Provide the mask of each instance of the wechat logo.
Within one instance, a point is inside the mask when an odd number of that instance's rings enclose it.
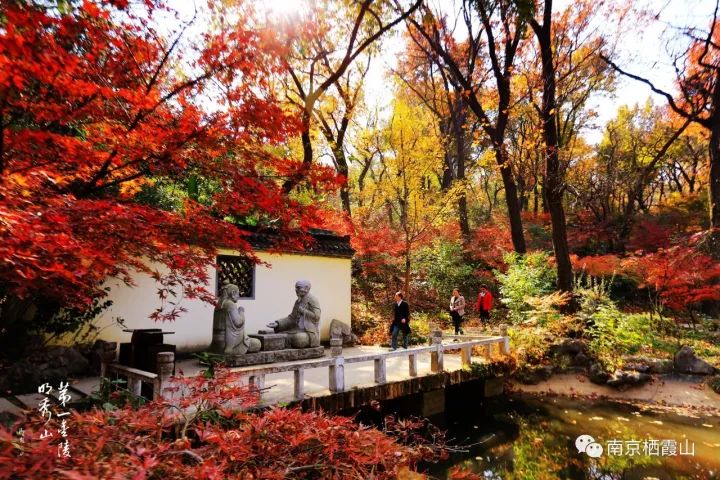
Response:
[[[586,453],[589,457],[594,458],[598,458],[602,456],[603,452],[603,448],[601,444],[597,443],[593,437],[589,435],[581,435],[576,438],[575,445],[579,453]]]

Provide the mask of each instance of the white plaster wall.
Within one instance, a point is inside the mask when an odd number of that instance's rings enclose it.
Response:
[[[238,303],[245,308],[246,332],[251,333],[264,328],[267,323],[290,314],[295,298],[294,285],[298,279],[308,279],[312,285],[311,293],[317,297],[321,306],[321,338],[328,338],[330,321],[335,318],[350,325],[351,283],[351,259],[257,252],[257,256],[270,266],[255,265],[254,299],[241,299]],[[171,322],[155,322],[147,317],[161,305],[157,295],[158,286],[150,276],[138,273],[133,278],[136,285],[132,288],[114,279],[106,283],[111,289],[109,298],[114,304],[93,322],[101,331],[98,338],[110,341],[129,342],[131,334],[124,332],[113,320],[116,316],[124,319],[126,328],[159,328],[176,333],[165,337],[165,341],[176,345],[178,352],[202,351],[210,345],[212,336],[213,306],[198,300],[183,299],[180,303],[187,311]],[[210,292],[215,292],[216,272],[211,266],[208,270]],[[234,254],[228,250],[223,250],[219,254]]]

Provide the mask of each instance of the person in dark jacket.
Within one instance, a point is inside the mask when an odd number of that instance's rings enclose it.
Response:
[[[403,333],[403,346],[406,350],[408,347],[408,341],[410,333],[410,329],[409,325],[410,317],[409,305],[403,298],[403,293],[399,291],[395,294],[394,317],[390,328],[391,340],[391,350],[393,351],[397,349],[397,340],[398,334],[401,330]]]

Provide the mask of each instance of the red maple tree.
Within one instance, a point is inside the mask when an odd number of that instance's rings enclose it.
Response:
[[[316,206],[303,204],[281,190],[283,180],[296,174],[301,164],[277,154],[288,137],[297,133],[298,121],[277,103],[267,79],[282,68],[278,60],[283,47],[274,43],[270,33],[257,28],[250,9],[238,8],[233,13],[233,25],[218,20],[209,30],[191,37],[192,19],[168,36],[157,21],[173,13],[159,2],[150,0],[128,7],[128,1],[97,2],[86,0],[81,3],[3,2],[0,6],[0,307],[0,330],[5,337],[19,330],[29,311],[48,317],[62,307],[85,308],[104,293],[102,282],[111,275],[130,282],[133,271],[149,272],[161,280],[161,295],[180,288],[186,297],[212,298],[203,288],[207,265],[214,261],[215,248],[221,245],[250,253],[243,231],[225,220],[266,224],[279,228],[305,228],[318,222]],[[305,174],[303,186],[320,193],[336,187],[333,173],[317,166]],[[182,192],[172,207],[148,199],[147,191],[156,191],[159,184]],[[223,4],[210,4],[209,14],[224,19]],[[162,275],[147,266],[154,263],[168,266]],[[198,179],[207,187],[202,196],[197,194]]]

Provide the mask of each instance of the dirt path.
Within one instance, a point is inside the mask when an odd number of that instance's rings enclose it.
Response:
[[[536,394],[591,397],[592,398],[605,398],[613,400],[647,404],[659,407],[679,407],[694,410],[702,410],[709,413],[720,415],[720,395],[711,390],[706,382],[707,378],[702,376],[680,375],[669,375],[661,376],[643,386],[620,391],[607,386],[593,384],[586,376],[579,374],[556,374],[549,379],[536,385],[524,385],[514,381],[513,389],[520,392]]]

